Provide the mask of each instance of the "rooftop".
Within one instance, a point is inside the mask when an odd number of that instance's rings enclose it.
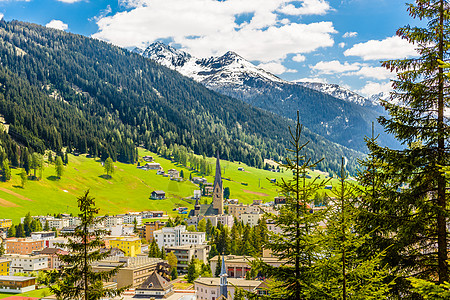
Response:
[[[35,279],[36,279],[36,277],[32,277],[16,276],[0,276],[0,281],[12,281],[21,282],[30,280]]]
[[[264,282],[257,280],[247,280],[243,278],[227,278],[228,287],[229,286],[235,286],[241,288],[246,288],[248,287],[255,288],[262,284]],[[209,286],[219,286],[220,284],[220,278],[203,277],[199,277],[193,282],[196,284],[201,284]]]

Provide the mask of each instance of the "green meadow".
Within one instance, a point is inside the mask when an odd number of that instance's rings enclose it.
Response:
[[[107,178],[99,159],[88,158],[84,155],[77,156],[69,155],[69,164],[65,166],[63,176],[57,180],[54,165],[45,163],[42,179],[38,181],[28,180],[23,189],[21,186],[20,169],[12,169],[12,180],[0,183],[0,218],[11,218],[15,224],[29,211],[33,215],[63,213],[77,213],[77,197],[81,196],[86,190],[90,190],[90,195],[95,197],[97,205],[100,209],[100,214],[114,214],[132,211],[157,210],[166,212],[170,215],[175,215],[172,209],[179,206],[193,208],[193,201],[189,199],[198,186],[186,180],[182,182],[173,181],[166,177],[156,174],[156,170],[145,171],[136,168],[137,165],[125,164],[116,162],[114,173],[111,178]],[[291,173],[277,173],[253,168],[237,162],[221,161],[223,182],[224,187],[230,187],[230,198],[237,199],[243,203],[250,203],[255,199],[261,199],[265,202],[273,200],[278,194],[277,188],[267,179],[274,179],[278,181],[283,177],[291,177]],[[184,176],[187,180],[191,172],[193,177],[201,175],[144,149],[139,149],[139,156],[150,155],[166,170],[173,168],[184,172]],[[149,200],[150,193],[154,190],[162,190],[166,192],[166,200]],[[214,182],[214,174],[207,176],[208,182]],[[215,158],[208,158],[208,162],[215,166]],[[212,202],[210,197],[203,197],[202,201]],[[238,171],[239,167],[243,167],[245,171]],[[313,176],[319,174],[311,172]]]

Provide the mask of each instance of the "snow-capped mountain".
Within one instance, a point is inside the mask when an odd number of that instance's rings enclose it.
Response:
[[[219,57],[201,58],[194,57],[184,51],[173,48],[160,42],[155,42],[146,49],[140,52],[143,56],[152,59],[165,66],[175,70],[186,76],[191,78],[211,88],[219,88],[222,86],[227,86],[231,84],[236,85],[244,85],[249,78],[266,82],[266,83],[275,82],[286,82],[276,76],[257,67],[234,52],[230,51]],[[139,53],[139,49],[134,51]]]
[[[374,106],[378,104],[377,98],[375,97],[366,98],[348,89],[336,84],[332,84],[315,82],[309,82],[293,81],[296,83],[315,90],[328,94],[339,99],[357,104],[363,106]]]
[[[337,85],[323,85],[288,82],[256,66],[234,52],[230,51],[221,56],[205,58],[197,58],[184,51],[177,49],[159,42],[151,44],[146,50],[136,49],[134,51],[167,67],[175,70],[215,91],[244,101],[252,105],[274,113],[286,118],[296,119],[298,110],[301,122],[308,128],[332,141],[356,150],[365,151],[364,136],[369,135],[371,131],[371,125],[381,113],[378,105],[371,105],[370,101],[356,94]],[[387,145],[391,145],[393,139],[382,135],[380,141]],[[379,128],[378,132],[383,131]]]

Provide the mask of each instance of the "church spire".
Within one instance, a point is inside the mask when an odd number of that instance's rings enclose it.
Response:
[[[217,151],[216,169],[215,178],[213,188],[213,207],[216,211],[218,215],[222,215],[223,213],[223,185],[221,175],[221,170],[220,163],[219,154]]]
[[[228,276],[226,271],[225,264],[224,255],[222,255],[222,261],[220,277],[220,292],[219,297],[222,295],[226,299],[228,299],[227,284],[227,276]]]
[[[219,152],[217,152],[216,167],[215,173],[214,188],[217,184],[222,190],[222,186],[221,169],[219,156]]]

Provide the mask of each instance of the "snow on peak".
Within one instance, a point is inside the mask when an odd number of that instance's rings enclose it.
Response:
[[[143,56],[151,59],[165,66],[178,71],[182,74],[195,80],[211,88],[217,88],[228,85],[240,85],[249,80],[259,80],[269,82],[286,82],[278,77],[257,67],[233,51],[229,51],[221,56],[212,56],[208,58],[196,58],[185,52],[159,42],[155,42],[148,46],[142,53]]]
[[[321,83],[317,82],[309,82],[293,81],[298,84],[306,87],[312,89],[328,94],[334,97],[345,101],[354,103],[363,106],[372,106],[376,105],[379,101],[373,101],[372,98],[366,98],[356,93],[351,91],[348,89],[343,87],[336,84]]]

